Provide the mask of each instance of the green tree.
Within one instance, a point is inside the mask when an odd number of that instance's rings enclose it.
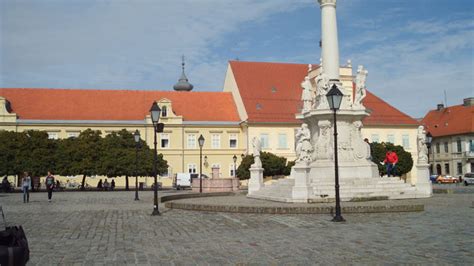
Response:
[[[134,138],[132,134],[124,129],[120,130],[122,131],[112,133],[106,136],[103,141],[103,154],[101,157],[102,163],[100,173],[110,177],[126,176],[126,190],[129,190],[129,176],[135,175],[135,151],[136,151]]]
[[[0,175],[4,176],[5,175],[16,175],[22,171],[17,163],[17,161],[19,150],[21,146],[20,141],[20,134],[12,131],[7,131],[1,130],[0,133]]]
[[[62,150],[58,152],[58,156],[63,155],[68,157],[58,159],[57,166],[58,164],[58,170],[61,175],[83,175],[81,185],[81,189],[84,190],[87,176],[102,174],[102,161],[101,157],[103,154],[103,139],[99,130],[95,131],[88,129],[81,132],[77,138],[64,139],[60,145],[59,145]]]
[[[403,147],[398,145],[395,145],[391,143],[377,143],[375,142],[370,144],[371,150],[372,161],[377,164],[380,175],[386,175],[386,166],[380,163],[384,161],[384,159],[387,151],[390,150],[394,151],[397,155],[399,160],[395,168],[395,172],[397,176],[401,176],[411,171],[413,164],[413,160],[410,152],[405,151]]]
[[[55,167],[55,154],[57,147],[57,140],[49,139],[47,132],[41,131],[29,130],[21,133],[22,146],[20,149],[19,162],[17,162],[24,170],[29,172],[34,177],[46,175],[49,170],[53,170]]]
[[[47,133],[43,131],[38,131],[30,130],[25,132],[0,131],[0,175],[16,175],[18,183],[23,172],[28,171],[33,177],[36,176],[45,175],[49,169],[54,169],[54,155],[57,143],[53,140],[49,139]]]
[[[287,159],[283,157],[280,157],[272,153],[266,152],[261,152],[260,158],[262,162],[262,166],[264,169],[264,176],[288,175],[287,174],[291,170],[291,166],[287,165]],[[253,155],[246,155],[243,159],[237,170],[237,174],[238,178],[242,180],[250,178],[250,174],[249,170],[250,166],[254,163],[254,159]]]

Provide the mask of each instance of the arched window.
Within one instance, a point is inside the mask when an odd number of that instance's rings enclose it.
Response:
[[[167,107],[166,106],[162,106],[161,111],[162,112],[161,115],[163,117],[167,117]]]

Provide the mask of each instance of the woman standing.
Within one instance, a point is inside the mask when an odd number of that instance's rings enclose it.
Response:
[[[22,181],[22,185],[23,197],[24,203],[28,203],[29,201],[29,191],[31,188],[31,178],[28,173],[29,172],[24,172],[24,175]]]

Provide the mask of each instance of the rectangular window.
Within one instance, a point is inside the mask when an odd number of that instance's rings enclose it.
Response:
[[[230,171],[229,172],[231,177],[234,177],[234,169],[237,170],[237,165],[233,163],[232,164],[231,163],[229,167]]]
[[[74,138],[78,137],[80,133],[78,132],[68,132],[67,134],[67,138]]]
[[[436,153],[438,153],[439,155],[440,151],[440,143],[436,143]]]
[[[190,149],[195,149],[196,147],[196,135],[194,134],[188,134],[187,139],[187,148]]]
[[[469,150],[470,152],[474,152],[474,141],[472,140],[470,140],[469,143]],[[474,171],[474,169],[470,170],[473,171]]]
[[[462,163],[458,162],[457,165],[457,173],[458,175],[462,175]]]
[[[219,169],[218,173],[220,178],[221,176],[221,169],[220,171],[221,168],[219,163],[213,163],[212,166],[213,167],[210,169],[215,168]],[[214,171],[213,169],[212,171]]]
[[[59,137],[59,136],[58,132],[49,132],[47,133],[48,135],[48,139],[58,139]]]
[[[160,176],[165,177],[169,177],[170,169],[171,168],[166,168],[166,169],[163,173],[162,172]]]
[[[375,143],[378,143],[379,141],[379,135],[377,134],[372,134],[371,137],[371,141]]]
[[[278,148],[282,149],[286,149],[287,147],[287,135],[284,133],[279,133],[278,136]]]
[[[169,134],[161,134],[161,148],[169,148],[170,146],[169,138]]]
[[[462,152],[462,143],[460,139],[457,139],[456,143],[457,145],[457,152],[460,153]]]
[[[411,148],[409,146],[409,135],[405,134],[403,135],[402,136],[402,146],[405,148],[403,149],[407,149]]]
[[[188,164],[188,173],[195,174],[196,172],[196,164],[190,163],[192,164]]]
[[[264,133],[260,134],[260,136],[261,148],[264,149],[269,148],[269,135],[267,133]]]
[[[445,165],[445,174],[447,175],[451,174],[450,173],[449,163],[445,163],[444,167]]]
[[[444,152],[447,153],[449,152],[449,147],[448,142],[444,142]]]
[[[220,149],[220,134],[212,134],[211,138],[212,144],[212,148],[215,149]]]
[[[237,134],[230,134],[229,139],[229,147],[232,148],[237,148]]]
[[[395,142],[395,136],[392,134],[388,134],[387,137],[387,142],[390,143],[394,144]]]

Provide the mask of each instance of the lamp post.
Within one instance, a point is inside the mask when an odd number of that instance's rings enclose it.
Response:
[[[236,167],[237,157],[235,154],[233,157],[234,166],[233,164],[234,172],[234,178],[236,178]]]
[[[138,191],[138,172],[137,168],[138,160],[138,153],[140,137],[140,134],[138,130],[136,130],[134,134],[134,139],[136,144],[135,149],[136,147],[135,160],[135,197],[135,201],[137,201],[139,200]]]
[[[157,104],[155,100],[152,105],[150,111],[151,119],[153,124],[154,132],[154,159],[153,164],[154,186],[154,208],[152,214],[153,216],[158,215],[160,215],[158,203],[158,192],[157,171],[157,133],[159,130],[160,126],[158,122],[160,117],[161,111],[160,107]],[[161,127],[162,129],[162,124]]]
[[[198,141],[200,149],[200,177],[199,175],[200,183],[200,193],[202,193],[202,150],[204,143],[205,139],[203,138],[202,133],[198,139]]]
[[[429,152],[431,148],[432,136],[430,132],[427,132],[426,137],[426,141],[425,143],[428,149],[428,164],[429,162]],[[434,174],[434,164],[433,162],[432,167],[430,167],[431,172],[432,170],[431,174]],[[433,158],[431,159],[434,159],[434,151],[433,154]]]
[[[336,209],[336,213],[332,221],[335,222],[341,222],[345,221],[341,214],[340,202],[339,187],[338,157],[337,136],[338,135],[337,130],[337,125],[336,112],[340,107],[343,96],[342,92],[341,92],[334,83],[326,96],[329,104],[330,109],[333,110],[334,130],[334,148],[335,170],[335,183]]]

